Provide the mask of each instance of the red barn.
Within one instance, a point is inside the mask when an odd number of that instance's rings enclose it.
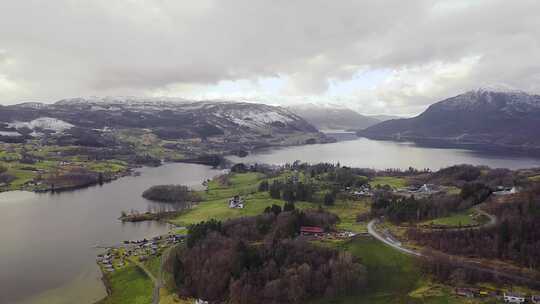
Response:
[[[300,229],[301,234],[306,235],[313,235],[325,233],[323,229],[319,227],[307,226],[302,226]]]

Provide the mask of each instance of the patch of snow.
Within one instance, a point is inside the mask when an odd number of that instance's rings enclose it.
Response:
[[[62,132],[75,126],[67,122],[54,118],[46,117],[41,117],[36,119],[29,122],[21,122],[17,121],[10,123],[8,123],[8,127],[13,127],[17,129],[24,128],[34,129],[38,128],[55,131],[56,132]]]
[[[227,119],[240,126],[252,128],[257,128],[264,127],[272,123],[277,122],[288,123],[294,120],[291,116],[271,110],[268,111],[260,109],[233,109],[225,111],[216,113],[216,116],[227,118]]]
[[[16,106],[20,107],[36,109],[41,109],[45,107],[46,107],[46,105],[42,103],[38,102],[25,102],[23,103],[17,104]]]
[[[19,133],[14,131],[0,131],[0,136],[13,137],[18,137],[23,136]]]

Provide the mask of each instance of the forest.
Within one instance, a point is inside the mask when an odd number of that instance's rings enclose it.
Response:
[[[531,189],[524,191],[518,196],[503,202],[490,204],[489,212],[497,216],[498,221],[495,226],[482,229],[476,229],[445,231],[423,231],[412,228],[407,231],[408,238],[423,246],[427,246],[450,254],[466,256],[472,256],[492,259],[507,260],[524,267],[536,270],[540,270],[540,186],[536,186]]]
[[[230,220],[222,223],[214,220],[189,226],[187,247],[178,247],[166,265],[174,272],[175,281],[178,292],[181,296],[199,298],[210,302],[247,303],[300,303],[308,299],[320,297],[331,297],[358,291],[366,284],[367,276],[365,267],[351,254],[313,244],[302,238],[292,238],[298,235],[299,227],[305,225],[316,225],[330,230],[338,220],[336,216],[321,210],[307,211],[284,211],[275,206],[261,215]]]

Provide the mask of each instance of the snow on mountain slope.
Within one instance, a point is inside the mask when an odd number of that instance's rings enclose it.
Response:
[[[23,136],[20,133],[12,131],[0,131],[0,136],[13,137],[18,137]]]
[[[243,108],[224,108],[217,110],[215,114],[216,116],[226,118],[238,125],[251,128],[260,128],[277,122],[285,124],[290,123],[296,120],[300,120],[300,118],[289,112],[283,109],[277,108],[255,107],[248,106]]]
[[[129,112],[150,115],[159,125],[159,118],[165,116],[168,120],[174,115],[184,119],[188,117],[195,123],[207,123],[225,129],[230,129],[231,124],[247,129],[251,128],[258,132],[276,127],[274,131],[298,129],[298,131],[317,132],[314,128],[297,115],[283,108],[261,104],[229,101],[191,101],[167,98],[163,99],[153,98],[118,97],[118,98],[107,97],[103,98],[78,98],[62,100],[51,106],[66,111],[84,111],[87,116],[89,112],[102,111],[104,116],[114,111],[124,113]]]
[[[26,128],[33,130],[37,128],[58,132],[62,132],[75,126],[62,120],[54,118],[46,117],[41,117],[28,122],[22,122],[18,121],[12,122],[7,124],[9,128],[13,128],[17,129]]]

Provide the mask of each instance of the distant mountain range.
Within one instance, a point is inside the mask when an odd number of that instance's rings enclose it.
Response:
[[[147,130],[163,140],[172,140],[198,138],[205,140],[212,138],[222,138],[215,141],[231,147],[248,148],[257,146],[298,144],[304,141],[317,142],[325,141],[324,135],[320,134],[316,128],[297,115],[284,108],[260,104],[231,102],[191,101],[175,101],[159,99],[146,99],[127,97],[111,97],[109,98],[78,98],[61,100],[53,104],[25,103],[9,106],[0,106],[0,141],[15,141],[25,138],[47,137],[56,139],[65,144],[78,144],[82,138],[93,138],[93,141],[86,141],[85,144],[106,144],[107,135],[112,130],[117,130],[134,128]]]
[[[359,136],[376,139],[407,140],[438,140],[460,144],[475,144],[506,147],[540,148],[540,96],[514,91],[502,91],[478,89],[432,104],[426,111],[414,118],[393,120],[386,121],[357,132]]]
[[[375,117],[367,116],[360,114],[353,110],[336,105],[305,104],[288,107],[289,110],[301,117],[316,127],[320,130],[352,130],[363,129],[381,122],[382,120]]]

